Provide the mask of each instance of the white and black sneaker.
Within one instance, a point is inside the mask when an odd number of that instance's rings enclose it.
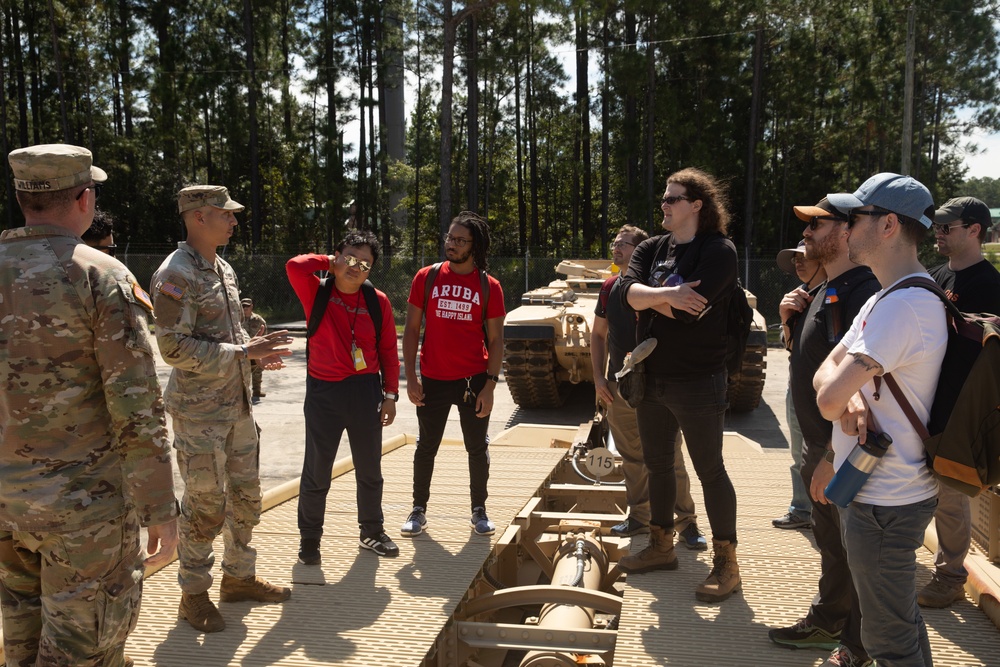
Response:
[[[484,507],[475,507],[473,511],[470,523],[471,526],[478,535],[493,535],[495,532],[495,526],[493,522],[489,520]]]
[[[425,529],[427,522],[424,508],[419,506],[415,506],[402,526],[400,532],[402,536],[411,537],[419,535]]]
[[[361,547],[375,552],[378,556],[387,557],[396,557],[399,553],[399,547],[389,538],[385,532],[381,532],[375,535],[371,536],[360,535],[359,543]]]

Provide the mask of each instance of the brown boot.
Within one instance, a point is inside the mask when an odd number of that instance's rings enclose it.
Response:
[[[736,545],[729,541],[713,540],[713,568],[707,579],[696,588],[696,599],[705,602],[720,602],[729,598],[732,594],[741,590],[741,581],[738,564],[736,560]]]
[[[207,592],[196,594],[183,593],[178,614],[179,618],[187,620],[191,626],[200,631],[208,633],[221,631],[225,629],[225,622],[218,609],[210,599]]]
[[[223,574],[220,590],[220,601],[225,602],[252,601],[271,603],[282,602],[290,598],[291,592],[289,588],[276,586],[254,575],[245,579],[240,579]]]
[[[625,556],[618,561],[618,568],[627,573],[642,573],[658,569],[667,570],[677,569],[678,563],[674,549],[674,530],[667,531],[662,526],[650,525],[650,538],[648,546],[637,554]]]

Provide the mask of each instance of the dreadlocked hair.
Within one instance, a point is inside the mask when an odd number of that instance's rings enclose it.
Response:
[[[488,271],[488,255],[490,244],[489,226],[487,220],[476,213],[471,211],[462,211],[452,220],[452,224],[457,224],[468,230],[472,236],[472,248],[474,264],[484,272]]]

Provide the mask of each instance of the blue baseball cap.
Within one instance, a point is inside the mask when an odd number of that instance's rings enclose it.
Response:
[[[934,206],[932,195],[924,185],[911,177],[887,172],[874,175],[863,183],[853,194],[843,193],[828,194],[828,201],[838,209],[846,213],[853,209],[871,205],[918,220],[925,228],[931,228],[932,220],[926,215],[926,211]]]

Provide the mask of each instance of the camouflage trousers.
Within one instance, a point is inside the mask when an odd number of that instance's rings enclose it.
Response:
[[[57,532],[0,531],[0,603],[2,607],[4,656],[8,667],[25,667],[37,665],[76,667],[94,666],[119,667],[124,666],[124,648],[127,637],[135,627],[139,613],[143,571],[138,519],[131,510],[124,516],[73,531]]]
[[[259,395],[261,391],[262,378],[263,372],[263,367],[258,364],[254,359],[251,364],[252,394],[255,396]]]
[[[259,439],[256,424],[249,414],[235,422],[225,423],[187,421],[174,416],[173,425],[179,471],[185,485],[178,522],[179,534],[179,584],[184,593],[195,594],[207,591],[212,585],[212,571],[215,561],[212,542],[222,532],[224,545],[222,569],[225,574],[241,579],[255,575],[256,551],[250,545],[253,527],[259,523],[261,511],[261,496],[259,476]]]

